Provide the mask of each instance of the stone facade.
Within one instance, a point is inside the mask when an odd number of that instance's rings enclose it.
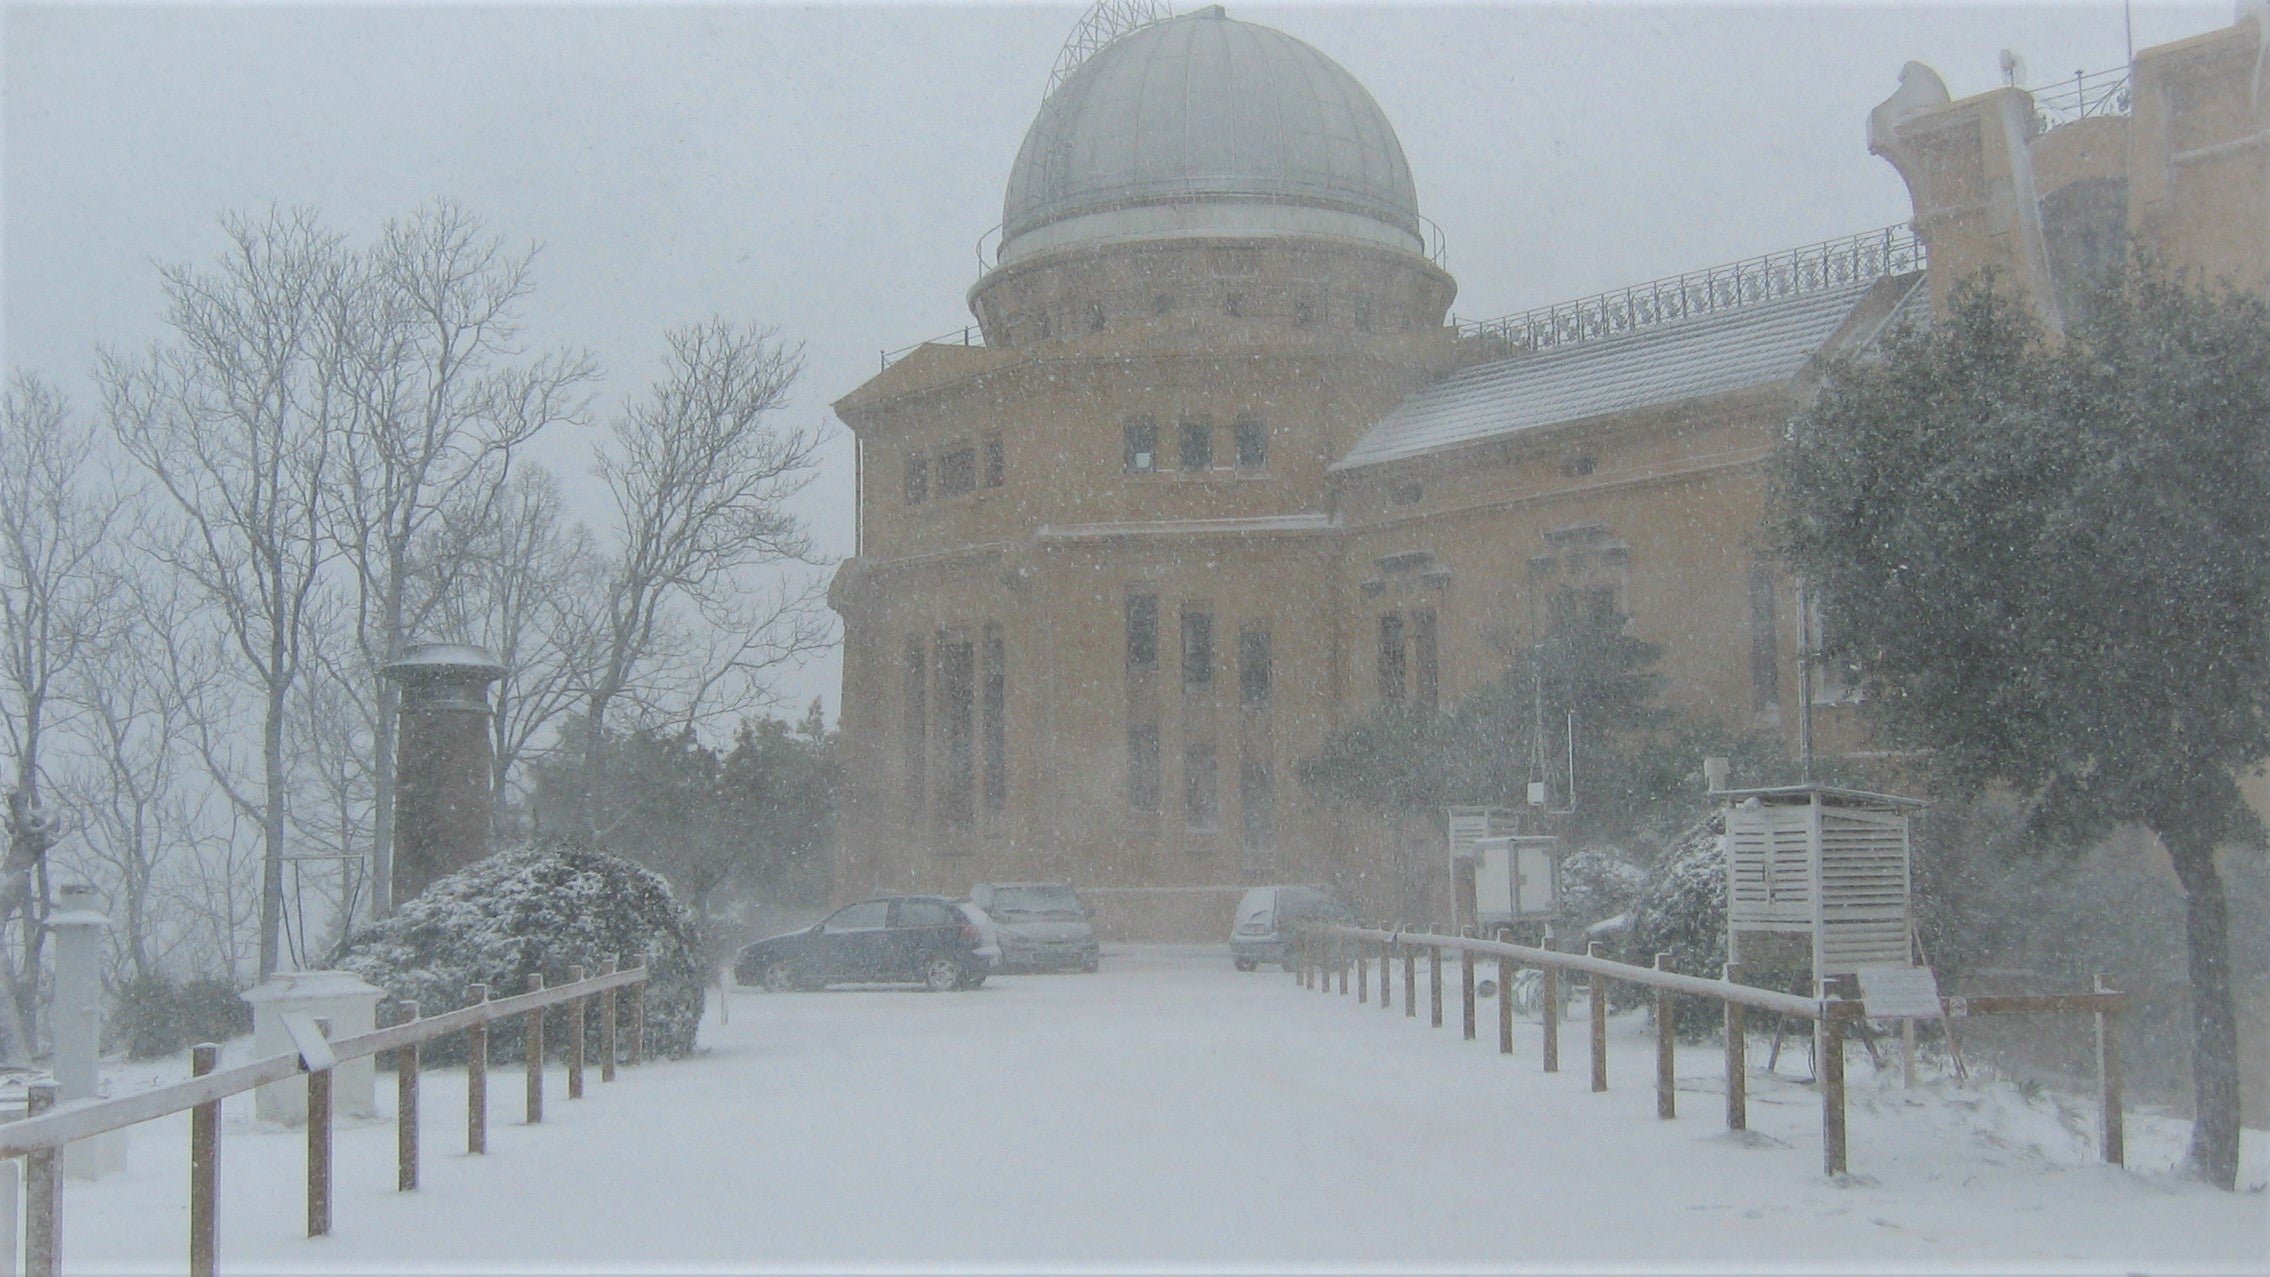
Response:
[[[1925,286],[1886,257],[1831,289],[1642,327],[1571,353],[1445,327],[1454,285],[1410,237],[1337,235],[1214,197],[1183,233],[1161,230],[1158,211],[1009,246],[970,294],[985,344],[921,346],[835,405],[859,439],[861,538],[830,594],[845,626],[842,728],[849,789],[839,825],[839,892],[964,891],[976,880],[1069,879],[1090,894],[1106,937],[1219,939],[1242,883],[1329,880],[1371,915],[1441,918],[1449,887],[1378,872],[1402,832],[1361,826],[1303,792],[1295,770],[1333,730],[1395,695],[1447,704],[1504,668],[1504,644],[1534,638],[1544,595],[1572,583],[1610,591],[1639,636],[1662,645],[1672,702],[1795,735],[1798,593],[1751,544],[1764,501],[1763,461],[1826,354],[1867,342],[1982,268],[2018,282],[2052,320],[2080,296],[2073,283],[2133,244],[2258,287],[2270,278],[2270,160],[2260,31],[2253,21],[2138,55],[2132,111],[2044,127],[2031,97],[2009,89],[1957,102],[1917,63],[1871,122],[1871,144],[1907,178],[1932,266]],[[1861,744],[1836,688],[1818,685],[1817,738],[1828,748]]]

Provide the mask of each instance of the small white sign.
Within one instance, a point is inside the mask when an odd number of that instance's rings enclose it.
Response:
[[[338,1062],[335,1054],[313,1018],[302,1012],[286,1012],[279,1016],[300,1057],[303,1069],[310,1072],[333,1069]]]
[[[1865,967],[1857,970],[1866,1015],[1872,1018],[1940,1018],[1943,1011],[1934,973],[1927,967]]]

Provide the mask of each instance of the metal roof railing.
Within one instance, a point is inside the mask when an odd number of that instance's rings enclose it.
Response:
[[[2071,79],[2031,89],[2039,128],[2045,131],[2086,118],[2101,116],[2128,116],[2132,107],[2131,80],[2128,67],[2092,72],[2076,71]]]
[[[924,345],[956,345],[982,347],[984,343],[982,329],[975,325],[969,325],[956,330],[898,348],[880,352],[880,368],[886,369],[899,359]]]
[[[1926,267],[1925,246],[1908,224],[1898,225],[1669,277],[1487,320],[1453,322],[1462,337],[1496,340],[1518,349],[1537,351],[1571,343],[1617,336],[1671,322],[1916,271]]]

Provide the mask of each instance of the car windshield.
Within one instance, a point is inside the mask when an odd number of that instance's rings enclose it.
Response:
[[[1069,886],[1019,886],[995,888],[988,911],[998,916],[1009,915],[1024,917],[1074,919],[1085,917],[1085,909]]]

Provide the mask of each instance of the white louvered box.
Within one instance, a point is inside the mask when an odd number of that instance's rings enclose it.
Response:
[[[1925,804],[1912,799],[1816,785],[1714,792],[1724,805],[1730,962],[1741,962],[1744,933],[1795,933],[1809,936],[1813,979],[1852,974],[1863,967],[1911,966],[1911,813]]]

